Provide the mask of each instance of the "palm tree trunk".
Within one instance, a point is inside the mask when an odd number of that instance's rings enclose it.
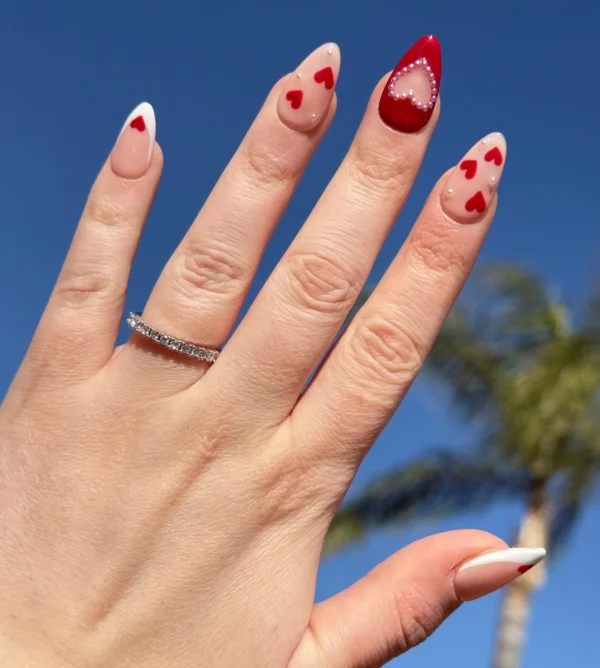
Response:
[[[545,571],[543,562],[505,587],[506,591],[501,610],[496,640],[496,647],[492,662],[492,668],[520,668],[522,653],[530,611],[532,595],[544,583]],[[548,526],[548,510],[545,494],[546,479],[538,478],[533,481],[527,510],[521,521],[517,543],[518,547],[543,547],[547,546]]]

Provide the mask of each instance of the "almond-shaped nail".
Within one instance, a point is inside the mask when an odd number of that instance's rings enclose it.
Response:
[[[148,170],[152,157],[155,142],[156,126],[155,116],[153,108],[149,103],[143,102],[136,107],[127,118],[119,135],[111,155],[111,167],[114,173],[123,178],[130,179],[136,179],[142,177]]]
[[[385,86],[379,104],[380,117],[390,127],[403,133],[415,133],[426,126],[433,112],[439,93],[442,71],[442,55],[440,43],[435,36],[429,35],[421,38],[409,49],[397,64]]]
[[[473,146],[451,173],[443,189],[441,199],[442,207],[448,215],[459,222],[468,223],[476,222],[483,218],[493,198],[499,183],[505,165],[507,148],[504,136],[497,132],[488,135]]]
[[[540,562],[546,555],[546,550],[542,548],[511,548],[503,550],[485,553],[463,564],[458,570],[455,576],[455,590],[458,597],[464,601],[470,601],[488,594],[511,582]]]
[[[294,130],[305,132],[314,128],[320,124],[327,114],[338,78],[341,61],[340,48],[334,42],[322,46],[311,53],[289,77],[285,84],[278,101],[277,112],[281,121]]]

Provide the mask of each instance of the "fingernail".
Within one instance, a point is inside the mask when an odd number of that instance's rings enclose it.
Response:
[[[504,137],[501,133],[497,132],[488,135],[473,146],[451,173],[443,189],[441,199],[442,207],[448,215],[459,222],[468,223],[478,222],[483,217],[491,202],[498,186],[503,170],[506,157],[506,142]]]
[[[304,132],[312,129],[319,125],[326,115],[332,99],[340,70],[341,56],[339,47],[333,42],[322,46],[311,53],[289,77],[285,84],[278,101],[277,112],[281,121],[292,129]]]
[[[473,600],[492,592],[514,580],[540,562],[546,555],[546,550],[542,548],[512,548],[483,554],[467,562],[459,568],[455,576],[455,590],[458,597],[464,601]]]
[[[151,160],[155,142],[156,124],[154,110],[149,103],[143,102],[132,111],[125,122],[111,154],[111,167],[114,173],[121,177],[128,179],[134,179],[142,177],[148,170]]]
[[[435,36],[429,35],[421,38],[409,49],[396,66],[384,88],[379,105],[380,118],[390,127],[403,133],[415,133],[422,129],[428,122],[432,114],[438,97],[442,71],[442,56],[440,43]]]

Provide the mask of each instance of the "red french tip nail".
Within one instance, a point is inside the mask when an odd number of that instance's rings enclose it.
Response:
[[[385,85],[379,104],[379,112],[382,119],[387,125],[396,130],[407,133],[415,133],[422,129],[430,119],[438,97],[442,71],[442,57],[440,44],[436,36],[430,35],[421,38],[408,50],[399,62]]]

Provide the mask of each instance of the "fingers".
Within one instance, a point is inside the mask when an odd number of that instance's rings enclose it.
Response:
[[[287,205],[313,152],[326,132],[335,112],[334,88],[340,67],[340,52],[335,44],[327,44],[314,51],[287,79],[274,87],[247,135],[180,245],[167,264],[144,310],[144,319],[154,327],[180,339],[197,342],[206,347],[217,348],[223,344],[236,320],[269,238]],[[198,379],[203,363],[191,364],[189,360],[156,350],[157,354],[152,357],[139,347],[148,345],[135,336],[120,358],[122,365],[127,354],[143,375],[160,374],[162,387],[172,384],[186,386]]]
[[[220,382],[231,380],[236,396],[244,395],[244,401],[271,404],[271,417],[275,420],[288,414],[303,386],[338,330],[370,271],[378,251],[408,195],[420,166],[437,118],[436,100],[441,70],[439,43],[432,37],[418,41],[400,62],[387,84],[380,83],[375,91],[349,153],[299,234],[275,270],[242,323],[226,347],[219,360]],[[407,100],[407,89],[415,92],[412,100]]]
[[[395,409],[417,374],[445,319],[472,267],[492,221],[496,202],[495,194],[501,175],[506,154],[505,139],[495,132],[476,144],[453,171],[436,185],[407,240],[382,280],[334,348],[294,411],[295,423],[301,430],[305,424],[318,439],[311,438],[315,448],[324,457],[330,456],[352,461],[364,455]]]
[[[125,123],[108,160],[102,169],[91,191],[63,267],[33,343],[31,354],[47,357],[46,367],[60,367],[62,373],[73,376],[89,375],[102,367],[112,355],[122,315],[129,273],[139,238],[159,182],[162,169],[162,155],[155,143],[156,124],[153,108],[147,103],[142,103],[132,111]]]
[[[392,556],[347,590],[315,606],[309,627],[290,664],[290,668],[376,668],[424,641],[464,601],[481,597],[509,583],[541,560],[546,552],[542,549],[506,548],[506,543],[485,532],[464,530],[439,534],[413,543]]]

